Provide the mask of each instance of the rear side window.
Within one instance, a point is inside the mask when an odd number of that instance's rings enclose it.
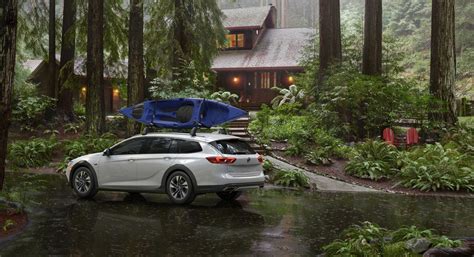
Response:
[[[150,142],[150,144],[147,150],[147,153],[152,154],[156,154],[169,153],[170,147],[172,140],[169,138],[153,138]]]
[[[197,142],[193,141],[179,140],[173,140],[173,144],[172,142],[170,149],[170,152],[175,153],[182,153],[184,154],[189,153],[194,153],[203,151],[201,145]]]
[[[221,153],[226,154],[238,155],[240,154],[244,155],[245,154],[255,154],[255,152],[250,145],[246,142],[242,140],[236,139],[231,139],[227,140],[221,140],[213,142],[210,144],[212,145],[220,151]]]

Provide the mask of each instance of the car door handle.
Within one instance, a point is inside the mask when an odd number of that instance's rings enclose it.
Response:
[[[171,157],[164,157],[164,160],[171,160]]]
[[[132,159],[128,159],[129,162],[134,162],[136,160]]]

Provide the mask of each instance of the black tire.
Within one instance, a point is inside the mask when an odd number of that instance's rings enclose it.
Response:
[[[221,191],[223,192],[218,192],[216,193],[222,200],[227,201],[233,201],[237,199],[243,193],[240,191],[230,191],[232,192],[226,191]]]
[[[72,186],[76,195],[80,198],[92,198],[96,195],[98,191],[96,177],[94,173],[90,169],[86,167],[80,167],[73,172],[72,182]]]
[[[189,204],[194,201],[196,195],[194,191],[194,187],[192,181],[188,175],[184,172],[180,171],[176,171],[171,174],[168,178],[166,184],[166,192],[169,198],[173,203],[178,204]]]

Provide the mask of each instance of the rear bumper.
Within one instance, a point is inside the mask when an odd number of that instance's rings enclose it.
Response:
[[[264,182],[252,182],[250,183],[236,183],[221,185],[201,186],[197,186],[197,192],[198,194],[205,193],[210,193],[226,191],[242,191],[252,189],[263,188],[264,186]]]

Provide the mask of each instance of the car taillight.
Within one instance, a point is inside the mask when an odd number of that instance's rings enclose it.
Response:
[[[259,163],[263,163],[264,161],[264,159],[262,155],[258,155],[258,158],[257,159]]]
[[[230,157],[217,156],[213,156],[211,157],[206,157],[207,160],[212,163],[217,164],[231,164],[235,162],[236,160],[236,158]]]

